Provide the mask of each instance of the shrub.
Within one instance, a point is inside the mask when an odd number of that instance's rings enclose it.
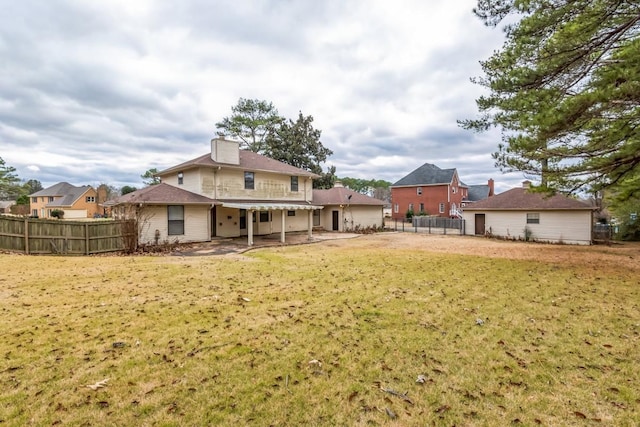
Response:
[[[63,219],[64,215],[64,211],[59,209],[55,209],[51,211],[51,216],[58,219]]]

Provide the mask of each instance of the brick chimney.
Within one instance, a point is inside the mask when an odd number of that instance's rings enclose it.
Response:
[[[488,181],[488,185],[489,189],[488,197],[490,197],[494,195],[494,181],[491,177]]]
[[[523,181],[522,184],[523,188],[528,189],[531,187],[531,181],[527,180]]]

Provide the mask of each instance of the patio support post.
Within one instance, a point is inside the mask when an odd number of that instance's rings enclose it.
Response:
[[[248,211],[247,209],[247,221],[248,241],[248,246],[253,246],[254,242],[253,237],[253,220],[254,210],[249,209]]]
[[[285,225],[286,227],[285,218],[285,211],[283,208],[281,211],[281,234],[280,239],[281,243],[285,243]]]
[[[315,212],[311,209],[309,210],[308,211],[308,239],[311,240],[312,238],[313,217],[313,212]]]

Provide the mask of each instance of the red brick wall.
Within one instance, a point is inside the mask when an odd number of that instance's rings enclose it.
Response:
[[[413,203],[414,214],[419,214],[420,210],[420,203],[423,203],[425,211],[428,215],[445,217],[449,217],[449,212],[453,202],[459,207],[463,197],[466,196],[466,188],[461,188],[455,185],[456,191],[454,194],[450,185],[439,185],[435,186],[421,186],[422,190],[422,194],[418,196],[417,191],[418,186],[412,187],[391,188],[392,210],[392,218],[397,219],[404,219],[409,208],[409,204]],[[440,203],[444,203],[444,212],[440,214],[439,207]],[[396,203],[398,206],[398,212],[396,212]]]

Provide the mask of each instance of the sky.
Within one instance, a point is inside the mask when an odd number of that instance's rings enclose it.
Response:
[[[456,169],[465,184],[484,184],[493,177],[497,193],[519,185],[525,178],[519,173],[502,174],[495,166],[491,156],[501,139],[498,130],[480,134],[462,129],[456,121],[478,116],[475,99],[487,91],[469,80],[482,75],[480,63],[502,46],[505,37],[499,28],[487,28],[472,12],[475,0],[213,0],[95,0],[0,0],[3,18],[0,27],[0,155],[22,180],[37,179],[46,187],[64,180],[75,185],[143,186],[141,175],[151,168],[161,170],[207,153],[216,131],[215,123],[228,116],[240,98],[263,100],[273,103],[281,116],[295,120],[299,113],[314,116],[313,127],[322,131],[321,142],[334,153],[323,167],[335,166],[337,176],[395,182],[425,163]]]

